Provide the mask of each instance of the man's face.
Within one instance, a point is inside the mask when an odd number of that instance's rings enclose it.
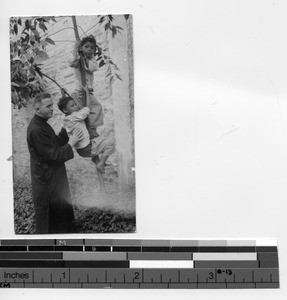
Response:
[[[45,98],[41,100],[41,103],[39,103],[37,109],[36,107],[37,113],[38,115],[46,119],[48,119],[52,117],[53,113],[53,103],[51,98]]]

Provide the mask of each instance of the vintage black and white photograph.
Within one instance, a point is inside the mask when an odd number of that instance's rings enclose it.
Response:
[[[133,35],[132,14],[120,15],[38,16],[10,17],[10,44],[12,120],[14,213],[14,228],[16,234],[90,233],[131,233],[136,231],[135,202],[134,112]]]

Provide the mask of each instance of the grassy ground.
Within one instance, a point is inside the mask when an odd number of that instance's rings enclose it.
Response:
[[[74,205],[74,211],[76,222],[76,233],[130,233],[135,231],[135,214],[131,211],[116,211],[107,207],[106,208],[88,207],[80,205]],[[32,193],[31,185],[24,180],[17,180],[14,185],[14,216],[15,234],[31,234],[35,233],[35,217],[32,199]],[[112,198],[117,196],[114,194],[109,194],[108,197]],[[73,194],[71,195],[74,197],[77,195]]]

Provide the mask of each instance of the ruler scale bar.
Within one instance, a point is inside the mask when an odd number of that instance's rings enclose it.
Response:
[[[104,239],[17,239],[13,240],[0,240],[0,288],[154,288],[195,289],[238,288],[279,288],[279,265],[277,243],[271,240],[264,241],[244,240],[240,241],[234,240],[229,241],[223,240],[138,240],[118,239],[114,240]]]

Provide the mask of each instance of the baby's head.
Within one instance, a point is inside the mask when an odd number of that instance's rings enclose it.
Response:
[[[78,108],[75,102],[72,97],[67,96],[61,97],[58,103],[58,107],[65,115],[69,115],[78,110]]]
[[[94,56],[95,56],[97,45],[95,37],[93,35],[89,35],[91,36],[84,37],[81,41],[79,48],[79,53],[80,51],[83,55],[89,59],[90,59]]]

